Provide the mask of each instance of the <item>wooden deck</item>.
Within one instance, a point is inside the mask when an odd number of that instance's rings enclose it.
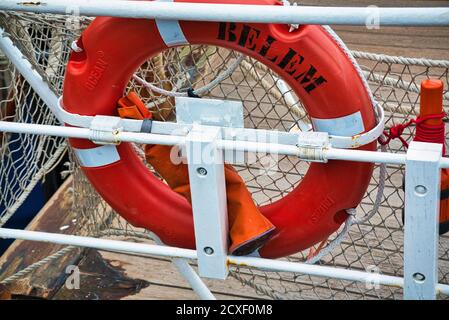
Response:
[[[449,59],[449,28],[437,27],[382,27],[370,30],[363,26],[331,26],[335,30],[348,46],[351,50],[356,50],[393,55],[415,57],[419,58],[424,57],[434,59]],[[433,0],[391,0],[387,1],[383,0],[302,0],[298,2],[304,5],[311,5],[322,6],[326,5],[339,6],[370,6],[375,5],[381,7],[412,6],[416,7],[425,6],[429,7],[434,6],[449,6],[449,1]]]
[[[77,250],[23,277],[11,285],[0,286],[0,297],[56,299],[196,299],[196,295],[168,259],[158,258],[147,258],[115,253],[92,250]],[[70,188],[72,181],[70,177],[34,219],[27,229],[36,231],[59,232],[70,234],[74,232],[76,223],[71,208],[71,201]],[[5,278],[62,248],[58,245],[17,240],[0,259],[0,279]],[[230,279],[225,282],[210,280],[206,282],[213,293],[220,299],[251,299],[260,298],[251,288],[243,287],[236,279]],[[69,265],[78,265],[80,270],[81,281],[80,290],[68,290],[64,284],[67,276],[65,269]]]
[[[51,264],[47,267],[39,269],[12,285],[0,289],[0,297],[8,297],[10,293],[14,297],[32,297],[48,299],[195,299],[196,296],[189,286],[167,259],[153,259],[138,257],[130,257],[122,254],[85,250],[82,255],[78,249],[71,254]],[[449,60],[449,28],[416,28],[382,27],[377,30],[368,30],[364,27],[346,26],[333,27],[351,49],[386,54]],[[70,212],[70,198],[69,181],[59,190],[28,227],[29,230],[73,233],[73,217]],[[0,279],[11,274],[59,249],[59,246],[21,241],[16,241],[0,259]],[[346,0],[342,1],[328,0],[300,0],[301,5],[310,5],[366,6],[370,5],[387,6],[449,6],[449,1],[389,0]],[[237,280],[230,278],[226,282],[216,281],[206,281],[217,298],[226,299],[263,299],[251,288],[243,286]],[[70,264],[78,265],[81,272],[81,290],[69,290],[65,288],[65,267]],[[61,231],[62,226],[69,227]]]

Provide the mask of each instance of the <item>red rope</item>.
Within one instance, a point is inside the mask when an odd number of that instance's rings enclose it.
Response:
[[[435,119],[441,119],[445,117],[445,113],[440,113],[442,114],[429,115],[413,119],[404,124],[399,124],[394,126],[389,129],[390,132],[384,131],[383,135],[387,138],[384,142],[382,139],[378,139],[379,143],[383,145],[387,144],[392,140],[398,138],[406,148],[408,148],[408,144],[402,136],[403,133],[406,128],[413,124],[416,124],[416,131],[414,141],[424,142],[439,143],[443,145],[443,154],[445,154],[445,126],[444,122],[440,124],[436,125],[430,125],[425,123],[426,120]]]

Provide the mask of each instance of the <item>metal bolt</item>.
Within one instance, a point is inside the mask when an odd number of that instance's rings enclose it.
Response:
[[[203,176],[207,175],[207,170],[205,168],[201,167],[200,167],[196,169],[198,170],[197,171],[199,175]]]
[[[413,279],[416,281],[414,282],[418,282],[421,283],[425,281],[425,276],[421,273],[417,273],[419,272],[413,274]]]
[[[417,185],[415,188],[415,192],[417,195],[424,196],[427,192],[427,188],[425,186],[421,185]]]
[[[205,247],[204,250],[204,252],[208,255],[212,255],[214,252],[213,248],[209,247]]]

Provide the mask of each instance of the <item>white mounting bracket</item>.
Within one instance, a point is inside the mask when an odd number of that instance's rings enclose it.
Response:
[[[243,105],[241,101],[198,98],[182,97],[176,97],[176,111],[177,123],[182,124],[198,124],[206,126],[213,126],[227,128],[244,128],[243,111]],[[245,153],[240,151],[232,150],[225,150],[224,155],[224,160],[226,163],[237,164],[245,164]],[[233,140],[237,139],[237,134],[232,136],[232,131],[230,134],[226,134],[226,139]]]
[[[440,161],[442,154],[442,145],[418,142],[411,142],[407,152],[405,176],[405,220],[404,243],[404,299],[436,299],[436,287],[438,280],[438,227],[440,200]]]
[[[218,148],[217,141],[222,139],[224,128],[243,128],[243,106],[241,102],[199,98],[176,97],[176,107],[177,123],[182,124],[192,124],[192,128],[186,137],[186,144],[183,153],[187,158],[194,220],[195,236],[198,259],[199,275],[205,277],[219,279],[225,279],[228,274],[227,256],[228,252],[228,223],[226,189],[224,162],[233,163],[244,163],[244,153],[231,150],[224,152]]]
[[[198,259],[199,276],[218,279],[226,279],[228,272],[227,258],[228,248],[228,223],[226,189],[224,169],[223,151],[218,149],[216,141],[221,138],[221,130],[217,127],[206,127],[194,125],[191,131],[186,138],[186,147],[194,222],[196,244]]]
[[[324,154],[324,150],[330,146],[329,137],[328,133],[324,132],[300,132],[298,135],[298,140],[297,144],[298,150],[298,156],[302,159],[307,160],[311,162],[322,162],[326,163],[327,161]]]
[[[117,136],[120,131],[122,131],[121,118],[112,116],[106,116],[98,115],[93,117],[90,127],[91,139],[94,143],[102,145],[116,145],[120,143],[120,141]]]
[[[243,105],[241,101],[199,98],[181,97],[175,97],[177,122],[181,124],[191,124],[195,123],[210,126],[225,127],[242,128],[244,127],[243,118]]]

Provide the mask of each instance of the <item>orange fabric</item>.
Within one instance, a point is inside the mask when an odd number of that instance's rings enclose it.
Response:
[[[130,92],[127,96],[120,98],[118,102],[118,113],[121,118],[127,118],[139,120],[148,119],[152,118],[151,112],[147,109],[145,105],[140,99],[138,95],[134,92]]]
[[[231,165],[225,164],[225,173],[229,230],[231,244],[229,250],[231,253],[245,245],[255,242],[263,236],[265,236],[275,228],[271,222],[261,214],[254,202],[244,182],[236,171]],[[145,149],[146,159],[168,184],[172,190],[183,196],[191,203],[191,197],[188,173],[188,166],[183,163],[175,164],[171,159],[170,155],[172,151],[178,153],[177,147],[157,145],[146,145]],[[138,96],[135,92],[131,92],[129,95],[118,100],[118,113],[122,118],[143,119],[152,118],[152,113],[148,111]]]
[[[122,118],[127,118],[132,119],[143,120],[144,119],[142,115],[136,108],[132,107],[124,107],[119,109],[118,110],[119,116]]]
[[[249,192],[240,176],[231,165],[225,164],[225,174],[229,225],[231,245],[229,249],[231,253],[242,245],[247,243],[272,230],[274,227],[269,220],[262,215],[253,201]],[[146,159],[153,167],[166,181],[171,188],[173,190],[181,195],[191,202],[189,178],[187,165],[183,163],[175,164],[171,161],[170,156],[171,150],[176,147],[156,145],[147,145],[145,151]]]

